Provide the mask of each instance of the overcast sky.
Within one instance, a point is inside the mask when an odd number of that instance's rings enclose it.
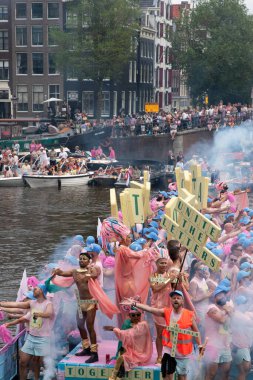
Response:
[[[251,14],[253,14],[253,0],[244,0],[246,6]],[[181,1],[176,0],[172,0],[172,4],[177,4],[181,2]],[[192,2],[194,0],[187,0]],[[197,1],[198,0],[195,0],[195,4]]]
[[[253,14],[253,0],[245,0],[245,3],[251,14],[252,12]]]

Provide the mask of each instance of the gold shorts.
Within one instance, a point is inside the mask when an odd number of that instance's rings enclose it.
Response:
[[[93,310],[94,308],[97,309],[97,305],[98,301],[94,299],[89,299],[85,300],[80,300],[80,303],[81,309],[83,312],[87,312]]]

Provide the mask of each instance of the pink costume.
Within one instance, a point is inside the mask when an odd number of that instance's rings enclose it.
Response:
[[[91,279],[88,281],[88,285],[89,291],[92,297],[98,301],[99,308],[108,318],[112,319],[113,315],[119,313],[119,311],[117,307],[113,304],[100,286],[97,280]],[[55,285],[65,288],[71,286],[74,282],[74,281],[73,277],[66,277],[56,276],[52,278],[52,283]]]
[[[36,144],[32,142],[29,147],[30,151],[31,154],[33,152],[36,151]]]
[[[166,307],[171,307],[170,297],[169,295],[172,290],[170,281],[164,288],[156,292],[152,291],[151,300],[151,306],[160,309],[162,309]],[[153,318],[156,325],[162,326],[166,326],[165,318],[160,316],[153,315]],[[168,276],[167,272],[163,274],[159,274],[158,277],[164,277],[164,278],[168,277]],[[155,277],[156,275],[157,274],[152,275]]]
[[[117,338],[121,340],[123,346],[126,351],[123,355],[124,361],[124,366],[127,371],[137,366],[141,366],[145,365],[149,363],[152,356],[152,341],[150,332],[149,327],[146,321],[142,321],[135,325],[131,328],[127,330],[121,330],[118,328],[114,328],[113,330],[117,337]]]
[[[109,298],[100,286],[97,279],[91,279],[88,281],[88,285],[89,291],[93,298],[97,300],[98,302],[99,308],[103,314],[104,313],[108,318],[112,319],[113,315],[119,313],[119,309],[111,302]]]
[[[116,157],[115,152],[113,149],[110,151],[109,157],[110,159],[115,160]]]
[[[149,289],[149,278],[151,274],[152,270],[151,250],[145,250],[137,252],[133,251],[129,248],[125,246],[121,245],[117,250],[115,260],[115,285],[117,306],[125,298],[133,297],[139,295],[143,303],[146,303],[148,295]],[[123,316],[123,320],[127,317],[127,313],[122,312]]]
[[[248,194],[247,192],[241,192],[237,194],[235,194],[235,201],[237,205],[238,210],[242,210],[247,207],[249,207],[249,203]]]

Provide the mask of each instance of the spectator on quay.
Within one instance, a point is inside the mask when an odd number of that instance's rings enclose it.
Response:
[[[182,169],[183,170],[184,169],[184,165],[183,158],[179,158],[181,159],[176,163],[176,167],[178,167]]]
[[[168,160],[169,172],[173,172],[174,171],[175,163],[175,157],[172,151],[173,150],[169,150],[168,155]]]
[[[184,156],[182,151],[179,151],[178,155],[177,156],[177,162],[181,160],[182,158],[184,161]]]

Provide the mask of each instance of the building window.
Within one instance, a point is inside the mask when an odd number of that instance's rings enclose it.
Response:
[[[55,98],[60,99],[60,86],[58,85],[49,85],[49,98]]]
[[[49,53],[48,56],[48,73],[51,74],[58,74],[56,66],[55,58],[55,54],[53,53]]]
[[[8,7],[6,6],[0,6],[0,21],[4,21],[8,20]]]
[[[78,76],[77,73],[76,68],[72,66],[73,67],[68,67],[67,70],[67,80],[78,80]]]
[[[132,61],[130,61],[129,64],[129,83],[132,83]]]
[[[66,13],[66,26],[70,28],[75,27],[78,25],[78,20],[77,13],[74,13],[72,10],[71,12],[67,10]]]
[[[8,80],[9,78],[9,61],[5,60],[0,60],[0,80]]]
[[[133,63],[133,82],[136,83],[137,79],[137,63],[135,60]]]
[[[114,91],[113,94],[113,116],[117,116],[117,108],[118,96],[117,91]]]
[[[32,3],[32,19],[42,19],[43,17],[43,3]]]
[[[137,92],[133,91],[133,103],[132,101],[133,106],[132,109],[134,115],[136,112],[136,93]]]
[[[18,85],[17,88],[17,110],[20,111],[28,111],[28,86],[24,85]]]
[[[21,26],[17,26],[16,29],[16,46],[27,46],[27,27]]]
[[[44,92],[43,85],[33,85],[32,89],[33,93],[33,110],[34,112],[43,111],[43,100]]]
[[[102,108],[101,112],[103,116],[109,116],[110,114],[110,92],[108,91],[102,93]]]
[[[121,110],[123,111],[124,110],[125,112],[125,91],[122,91],[121,94]]]
[[[32,45],[35,46],[42,46],[43,44],[43,27],[41,26],[35,25],[37,26],[32,26]]]
[[[27,57],[27,53],[17,53],[16,58],[17,59],[16,64],[16,68],[17,74],[27,74],[28,70]]]
[[[48,3],[48,19],[58,19],[59,17],[59,4],[57,3]]]
[[[87,115],[92,116],[94,115],[94,93],[92,92],[85,91],[84,93],[83,91],[82,102],[82,109]]]
[[[43,53],[32,53],[32,58],[33,70],[33,74],[43,74],[44,70],[43,69]]]
[[[55,25],[53,26],[48,26],[48,45],[51,46],[57,46],[57,45],[54,35],[54,31],[60,28],[58,27],[60,26]]]
[[[16,19],[26,19],[27,17],[27,10],[26,3],[17,3],[16,6]]]
[[[132,114],[132,93],[133,92],[129,91],[129,99],[128,110],[128,114]]]
[[[5,51],[7,51],[9,49],[8,32],[9,31],[1,30],[0,31],[0,50]]]

